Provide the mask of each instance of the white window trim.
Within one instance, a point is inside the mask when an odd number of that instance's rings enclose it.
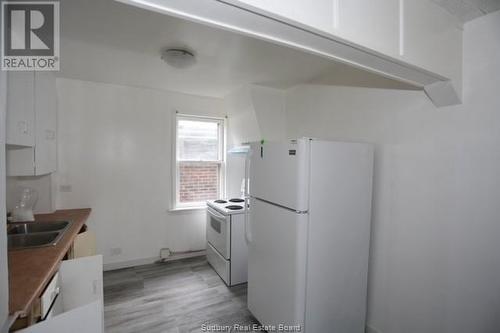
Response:
[[[172,147],[172,183],[171,206],[170,211],[182,211],[197,210],[206,208],[205,202],[179,203],[179,191],[178,193],[179,185],[179,163],[177,159],[177,125],[179,119],[199,120],[211,121],[209,122],[218,121],[222,126],[219,133],[221,137],[219,144],[220,154],[221,154],[220,159],[213,162],[218,162],[220,165],[220,182],[219,186],[220,190],[220,197],[225,197],[226,189],[226,151],[227,147],[226,143],[227,125],[226,117],[215,117],[190,114],[185,114],[175,111],[173,114],[172,128],[173,126],[172,134],[173,132]]]

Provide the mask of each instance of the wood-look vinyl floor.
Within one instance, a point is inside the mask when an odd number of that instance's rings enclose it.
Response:
[[[106,333],[170,333],[203,332],[202,325],[228,325],[232,327],[235,323],[242,325],[251,325],[257,322],[246,307],[246,284],[228,288],[206,261],[206,256],[182,260],[134,267],[104,273],[104,300],[105,306],[104,310]]]

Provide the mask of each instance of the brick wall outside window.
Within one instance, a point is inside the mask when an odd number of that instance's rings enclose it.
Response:
[[[210,162],[180,162],[179,169],[179,202],[183,203],[188,202],[196,202],[214,199],[218,198],[219,170],[219,164]]]

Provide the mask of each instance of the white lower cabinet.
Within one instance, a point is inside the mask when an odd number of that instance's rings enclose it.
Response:
[[[20,331],[24,333],[65,333],[69,332],[78,333],[104,333],[103,294],[103,274],[102,255],[97,255],[62,262],[59,271],[59,281],[60,289],[58,297],[58,305],[59,309],[45,320]]]

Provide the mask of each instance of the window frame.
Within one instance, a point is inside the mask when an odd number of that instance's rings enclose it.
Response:
[[[172,194],[171,211],[183,210],[202,209],[206,208],[205,201],[182,203],[180,201],[180,195],[179,191],[180,187],[180,163],[185,162],[200,162],[217,163],[219,166],[219,196],[224,198],[226,191],[226,117],[217,117],[180,113],[176,111],[173,118],[173,130],[172,163]],[[178,139],[178,124],[180,120],[204,121],[218,124],[219,148],[219,156],[218,160],[209,160],[193,161],[187,160],[183,161],[178,159],[178,151],[177,147]]]

